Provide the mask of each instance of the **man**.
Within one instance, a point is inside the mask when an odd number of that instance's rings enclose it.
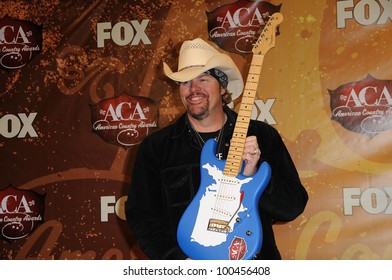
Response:
[[[217,142],[216,156],[220,159],[226,159],[232,136],[237,114],[226,106],[231,100],[231,93],[233,98],[240,96],[244,87],[242,76],[235,64],[229,56],[221,53],[200,38],[182,43],[179,56],[178,71],[174,73],[165,62],[164,65],[165,75],[179,84],[179,94],[186,111],[176,122],[146,137],[140,145],[133,172],[132,181],[126,206],[126,215],[128,223],[140,247],[150,259],[185,259],[189,257],[179,248],[176,238],[178,223],[183,213],[197,192],[200,184],[200,156],[203,145],[209,138],[215,138]],[[262,161],[268,161],[272,171],[271,178],[259,201],[259,210],[263,232],[263,241],[261,251],[256,258],[263,259],[281,259],[280,254],[276,245],[272,225],[278,221],[284,222],[293,220],[303,212],[308,199],[306,191],[302,185],[292,160],[278,132],[272,127],[262,122],[251,120],[243,152],[244,167],[241,174],[248,176],[254,175]]]

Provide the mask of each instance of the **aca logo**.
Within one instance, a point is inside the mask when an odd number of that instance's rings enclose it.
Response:
[[[31,190],[20,190],[8,185],[8,187],[0,191],[0,237],[7,240],[14,240],[24,238],[36,229],[43,222],[44,210],[44,203],[45,195],[41,195]]]
[[[22,67],[32,60],[42,49],[42,25],[38,26],[31,22],[22,20],[15,20],[7,16],[0,20],[0,66],[7,70],[14,70]]]
[[[351,131],[363,134],[371,137],[379,133],[392,129],[392,81],[388,80],[379,80],[375,79],[369,74],[365,79],[343,85],[334,90],[328,90],[330,95],[331,105],[332,119],[340,123],[345,128]]]
[[[134,97],[126,94],[123,94],[114,98],[104,100],[95,105],[91,106],[92,121],[93,131],[107,142],[125,147],[129,147],[140,143],[150,131],[150,130],[158,127],[157,123],[158,115],[158,104],[152,100],[145,97]]]
[[[270,16],[276,12],[280,12],[280,5],[276,6],[268,2],[260,1],[240,0],[235,3],[221,6],[210,12],[207,11],[209,39],[215,42],[221,48],[234,53],[246,54],[251,52],[254,43],[259,36],[260,29],[264,27],[268,21]],[[276,33],[279,33],[278,28]]]

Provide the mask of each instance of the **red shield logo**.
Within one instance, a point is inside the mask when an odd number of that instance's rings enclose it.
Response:
[[[92,127],[94,132],[107,142],[125,147],[129,147],[140,143],[151,130],[158,127],[158,105],[153,101],[145,97],[134,97],[126,94],[110,99],[106,99],[91,107],[92,121]]]
[[[232,242],[229,248],[229,256],[230,260],[241,260],[247,252],[247,246],[245,241],[243,238],[235,237],[232,241]]]
[[[331,107],[332,119],[340,123],[345,128],[351,131],[363,134],[371,137],[384,131],[392,129],[392,81],[388,80],[378,80],[369,75],[365,79],[343,85],[334,90],[329,90]]]
[[[235,3],[221,6],[210,12],[206,12],[208,20],[208,25],[209,39],[214,42],[220,47],[230,52],[237,53],[246,54],[251,52],[255,41],[259,36],[260,29],[263,28],[268,21],[270,16],[276,12],[280,12],[280,7],[267,2],[261,1],[240,0]],[[279,29],[277,29],[277,34],[279,34]]]
[[[0,191],[0,235],[3,239],[10,240],[20,239],[25,237],[35,230],[44,220],[44,201],[45,195],[41,195],[31,190],[20,190],[10,186]]]
[[[20,20],[14,20],[6,15],[0,22],[0,66],[7,70],[11,70],[21,68],[33,59],[42,49],[42,25],[40,26],[28,21]]]

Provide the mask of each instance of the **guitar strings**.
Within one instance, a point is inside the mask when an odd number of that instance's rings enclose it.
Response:
[[[210,218],[219,223],[221,227],[223,224],[225,227],[224,229],[220,228],[216,229],[226,233],[230,232],[233,230],[230,224],[238,211],[241,207],[241,194],[235,186],[237,183],[237,179],[230,176],[224,175],[222,169],[222,175],[217,184],[217,190],[215,196],[215,200],[213,203],[213,207],[211,210],[211,214]],[[219,132],[214,132],[218,134],[215,138],[217,142],[216,157],[219,153],[223,153],[226,151],[221,151],[224,135],[225,127],[227,119],[227,115]],[[202,148],[205,143],[209,139],[204,139],[203,136],[208,136],[214,133],[207,133],[202,136],[203,133],[199,133],[191,124],[191,126],[197,137],[196,137],[201,148]]]
[[[221,224],[224,224],[225,226],[224,232],[227,233],[233,230],[232,226],[230,224],[238,211],[240,210],[241,206],[241,194],[236,186],[238,183],[236,179],[229,176],[223,174],[218,186],[214,208],[212,218],[217,221],[221,221]]]

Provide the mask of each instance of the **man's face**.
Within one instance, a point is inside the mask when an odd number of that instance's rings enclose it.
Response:
[[[224,92],[224,88],[220,84],[215,78],[207,74],[204,73],[190,81],[185,82],[181,82],[179,88],[180,97],[188,113],[195,119],[200,120],[207,118],[215,110],[222,110],[222,100],[221,96]]]

